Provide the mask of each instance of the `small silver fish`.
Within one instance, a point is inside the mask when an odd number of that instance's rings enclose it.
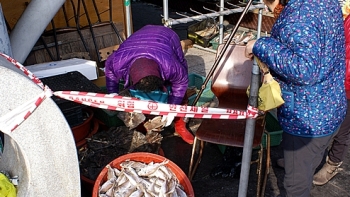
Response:
[[[104,183],[103,183],[99,190],[99,193],[105,194],[108,190],[114,186],[115,180],[116,179],[109,179]]]
[[[109,189],[108,190],[105,194],[108,196],[113,196],[115,188],[113,187],[112,187]]]
[[[109,164],[106,166],[107,170],[107,179],[116,179],[116,176],[114,172],[114,170]]]
[[[151,162],[147,164],[140,162],[132,161],[128,160],[120,164],[121,170],[114,171],[116,170],[110,166],[106,166],[108,169],[107,175],[110,179],[103,183],[99,191],[99,197],[127,197],[125,196],[134,197],[187,197],[186,193],[183,188],[176,176],[166,165],[170,161],[166,159],[162,162],[158,163]]]
[[[143,192],[139,190],[135,190],[135,191],[131,193],[129,197],[141,197],[145,194]]]
[[[137,171],[138,171],[143,168],[147,166],[147,164],[141,162],[137,162],[128,160],[123,162],[119,165],[123,168],[128,168],[130,167],[136,170]]]
[[[167,191],[165,195],[167,196],[171,196],[171,194],[176,193],[176,185],[178,184],[174,177],[172,177],[167,183]]]
[[[158,196],[161,197],[166,197],[166,194],[168,189],[167,185],[167,181],[164,181],[163,184],[160,189],[159,194]]]
[[[145,168],[141,169],[138,173],[139,176],[148,176],[155,172],[159,167],[168,163],[170,161],[168,160],[164,160],[163,162],[159,163],[152,163],[152,162],[148,164]]]
[[[136,186],[130,185],[129,185],[129,187],[122,189],[116,189],[114,195],[112,196],[117,197],[123,197],[130,196],[137,188]]]
[[[187,197],[187,195],[183,188],[178,185],[177,185],[175,189],[177,194],[177,196],[182,197]]]

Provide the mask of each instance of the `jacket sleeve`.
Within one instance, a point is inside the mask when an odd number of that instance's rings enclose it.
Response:
[[[173,69],[168,80],[172,85],[171,86],[171,93],[168,99],[168,103],[171,104],[181,104],[187,90],[188,84],[188,75],[187,70],[179,65],[178,65],[177,69]]]
[[[253,54],[259,58],[263,62],[267,64],[271,70],[282,77],[293,83],[301,85],[311,85],[317,82],[325,72],[321,70],[322,68],[319,55],[321,50],[321,39],[325,37],[323,35],[319,35],[319,31],[314,26],[309,23],[303,22],[293,22],[285,25],[281,31],[281,39],[284,39],[282,44],[279,40],[272,37],[264,37],[257,40],[253,48]]]
[[[186,59],[185,59],[181,44],[180,39],[177,34],[173,33],[175,34],[171,37],[171,39],[173,46],[174,53],[175,53],[178,59],[178,60],[181,64],[183,66],[186,68],[186,72],[188,69],[188,67]]]
[[[113,54],[109,56],[105,63],[105,72],[106,82],[106,86],[108,93],[119,93],[119,85],[120,77],[116,76],[114,72],[113,61]]]
[[[174,56],[173,56],[175,68],[171,68],[170,76],[168,80],[172,85],[171,92],[173,93],[169,96],[168,100],[168,104],[181,104],[183,100],[185,94],[187,90],[188,84],[188,67],[187,62],[184,56],[181,45],[180,40],[177,34],[174,33],[172,37],[171,38],[170,37],[173,48]]]
[[[350,15],[348,15],[345,20],[344,23],[345,38],[346,42],[345,41],[346,53],[346,68],[345,85],[345,89],[348,91],[350,91]]]

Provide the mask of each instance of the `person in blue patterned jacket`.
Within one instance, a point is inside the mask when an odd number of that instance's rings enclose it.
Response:
[[[345,68],[345,44],[342,14],[337,0],[308,0],[304,1],[298,0],[264,0],[265,4],[274,14],[277,19],[271,30],[271,36],[248,42],[246,46],[246,56],[252,58],[254,56],[258,58],[269,67],[271,73],[280,84],[285,104],[277,109],[279,121],[283,129],[283,142],[285,166],[284,186],[288,197],[309,197],[312,186],[313,176],[317,167],[323,158],[323,154],[345,117],[347,106],[344,84]]]

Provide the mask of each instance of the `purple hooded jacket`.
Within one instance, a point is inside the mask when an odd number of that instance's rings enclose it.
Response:
[[[117,51],[108,57],[105,64],[106,86],[109,93],[119,93],[119,81],[121,80],[125,81],[124,87],[126,88],[130,87],[129,76],[130,67],[135,60],[142,57],[156,61],[158,63],[160,70],[162,79],[171,84],[171,93],[168,99],[168,103],[173,104],[181,104],[183,98],[186,92],[188,85],[188,69],[187,62],[184,56],[178,35],[171,29],[163,26],[153,25],[147,25],[134,33],[120,45]]]

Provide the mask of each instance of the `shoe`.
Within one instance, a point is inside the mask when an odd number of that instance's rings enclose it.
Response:
[[[187,130],[186,125],[186,124],[182,118],[178,117],[177,117],[174,119],[175,131],[185,142],[189,144],[193,144],[194,142],[194,136]]]
[[[330,161],[327,155],[326,162],[320,170],[314,175],[313,180],[313,184],[316,185],[323,185],[327,183],[330,180],[343,169],[339,166],[344,162],[339,162],[337,163]]]
[[[276,165],[282,168],[286,167],[285,166],[284,158],[279,158],[281,159],[278,159],[276,163],[278,164]]]

